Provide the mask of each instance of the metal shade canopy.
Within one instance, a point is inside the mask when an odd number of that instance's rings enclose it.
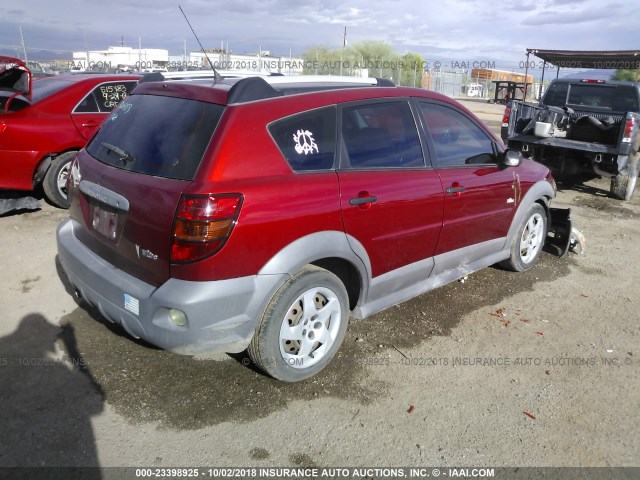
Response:
[[[559,68],[592,69],[624,69],[631,70],[640,68],[640,50],[600,51],[551,50],[537,49],[527,49],[527,55],[532,54],[550,64]]]
[[[529,58],[531,54],[543,60],[544,61],[540,86],[540,97],[542,94],[542,85],[547,64],[557,67],[556,78],[558,77],[560,68],[581,69],[604,69],[627,70],[640,70],[640,50],[602,51],[553,50],[537,49],[528,49],[525,75],[528,74],[529,66]],[[525,84],[525,90],[524,95],[526,99],[527,87]]]

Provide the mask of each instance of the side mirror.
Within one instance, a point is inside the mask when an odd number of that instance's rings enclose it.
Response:
[[[503,165],[507,167],[518,167],[521,163],[523,158],[521,152],[514,150],[509,149],[504,152],[503,161]]]

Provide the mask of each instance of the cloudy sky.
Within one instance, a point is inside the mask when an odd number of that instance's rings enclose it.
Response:
[[[349,45],[364,40],[387,41],[401,54],[411,51],[419,53],[427,59],[465,61],[496,59],[508,67],[525,61],[525,48],[600,50],[640,49],[640,2],[624,0],[522,0],[500,2],[493,0],[387,0],[379,2],[372,0],[114,0],[92,2],[76,0],[25,0],[21,2],[4,2],[0,9],[0,52],[7,55],[21,54],[19,26],[23,31],[29,58],[68,58],[73,50],[98,50],[120,43],[137,48],[140,36],[143,47],[168,49],[171,54],[181,54],[185,38],[188,50],[198,50],[197,44],[178,8],[181,4],[206,48],[218,48],[222,41],[235,53],[255,53],[261,47],[275,55],[299,55],[310,47],[319,45],[337,48],[342,45],[343,29],[347,27]]]

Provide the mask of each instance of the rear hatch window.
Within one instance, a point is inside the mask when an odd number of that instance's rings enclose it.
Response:
[[[209,103],[172,97],[145,95],[132,95],[123,100],[107,119],[86,150],[79,153],[77,163],[79,187],[71,196],[70,214],[80,224],[74,233],[85,245],[114,266],[152,285],[161,285],[170,275],[170,252],[172,229],[176,212],[182,193],[192,180],[224,110],[223,106]]]
[[[124,170],[161,177],[184,180],[192,180],[197,170],[214,131],[224,110],[224,106],[180,98],[149,95],[133,95],[128,97],[112,113],[87,147],[87,151],[95,158],[104,163]]]

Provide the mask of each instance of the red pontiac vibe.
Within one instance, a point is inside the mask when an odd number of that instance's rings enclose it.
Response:
[[[556,186],[547,168],[508,150],[468,109],[444,96],[421,89],[396,87],[386,80],[303,76],[208,80],[187,83],[143,82],[115,110],[71,166],[69,186],[70,216],[57,230],[59,260],[79,296],[133,336],[179,354],[246,351],[258,367],[274,377],[291,383],[315,375],[330,362],[343,340],[350,316],[363,318],[495,263],[518,272],[535,266],[552,218],[550,205]]]

